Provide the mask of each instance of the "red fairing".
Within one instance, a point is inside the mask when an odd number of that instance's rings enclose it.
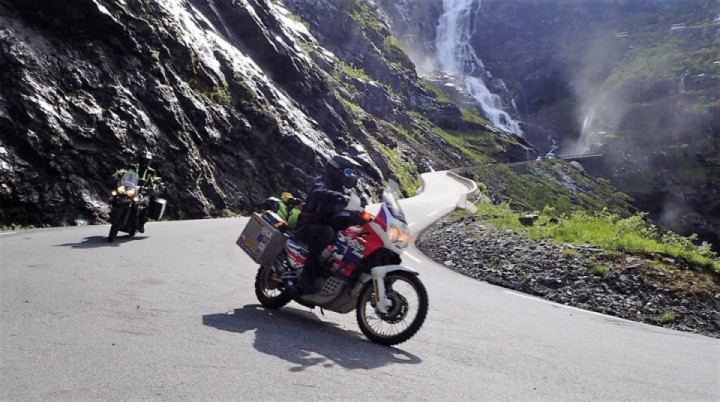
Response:
[[[367,224],[360,226],[352,226],[342,231],[338,239],[343,239],[343,244],[336,244],[336,250],[343,250],[342,256],[333,256],[336,258],[333,262],[333,268],[346,277],[350,277],[362,260],[384,245],[382,240]]]
[[[308,251],[304,249],[292,241],[288,241],[286,248],[288,255],[288,260],[293,267],[297,267],[304,266],[306,259],[308,255]]]

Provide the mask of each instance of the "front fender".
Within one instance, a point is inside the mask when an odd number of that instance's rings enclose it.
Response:
[[[395,271],[405,271],[417,276],[419,272],[409,268],[399,265],[386,265],[382,266],[377,266],[371,269],[371,274],[365,273],[361,274],[356,285],[351,293],[355,296],[359,294],[365,284],[370,281],[374,280],[378,280],[383,278],[389,273]]]
[[[374,289],[375,287],[375,301],[377,310],[383,313],[387,313],[389,308],[393,305],[392,301],[386,297],[386,292],[384,279],[387,274],[394,271],[405,271],[417,276],[418,272],[409,268],[399,265],[385,265],[383,266],[378,266],[371,269],[371,273]]]
[[[403,271],[411,273],[416,276],[420,273],[410,268],[405,267],[400,265],[385,265],[383,266],[378,266],[371,269],[372,278],[375,279],[384,278],[389,272],[396,271]]]

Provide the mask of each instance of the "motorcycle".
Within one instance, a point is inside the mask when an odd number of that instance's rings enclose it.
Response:
[[[278,309],[293,301],[310,308],[318,307],[343,314],[356,310],[357,322],[363,334],[373,342],[389,346],[405,342],[417,333],[426,318],[428,310],[428,297],[427,292],[416,271],[401,265],[400,253],[412,240],[404,214],[391,189],[385,189],[379,211],[375,217],[363,208],[359,197],[353,195],[344,210],[335,217],[335,223],[342,227],[332,244],[322,253],[314,282],[316,292],[311,294],[298,293],[296,285],[309,254],[307,246],[280,230],[284,223],[274,212],[254,213],[237,241],[238,245],[260,265],[255,278],[255,293],[260,303],[267,308]]]
[[[134,172],[127,172],[121,177],[117,188],[111,192],[110,205],[111,205],[110,220],[111,225],[108,237],[108,242],[113,242],[116,238],[119,231],[126,232],[131,236],[134,236],[138,227],[138,216],[143,209],[148,207],[149,199],[141,194],[142,187],[138,185],[139,179],[138,174]]]

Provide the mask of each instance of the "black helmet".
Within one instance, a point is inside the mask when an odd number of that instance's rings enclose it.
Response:
[[[357,162],[348,156],[337,155],[329,159],[326,165],[326,173],[331,189],[338,191],[343,188],[352,189],[357,185],[357,177],[353,172],[361,166]]]
[[[263,203],[260,208],[264,211],[269,210],[277,213],[280,209],[280,199],[279,199],[275,197],[268,197]]]

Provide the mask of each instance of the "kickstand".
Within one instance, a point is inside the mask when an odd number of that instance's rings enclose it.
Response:
[[[325,313],[324,315],[324,310],[321,306],[320,309],[321,315],[323,315],[324,317]]]

